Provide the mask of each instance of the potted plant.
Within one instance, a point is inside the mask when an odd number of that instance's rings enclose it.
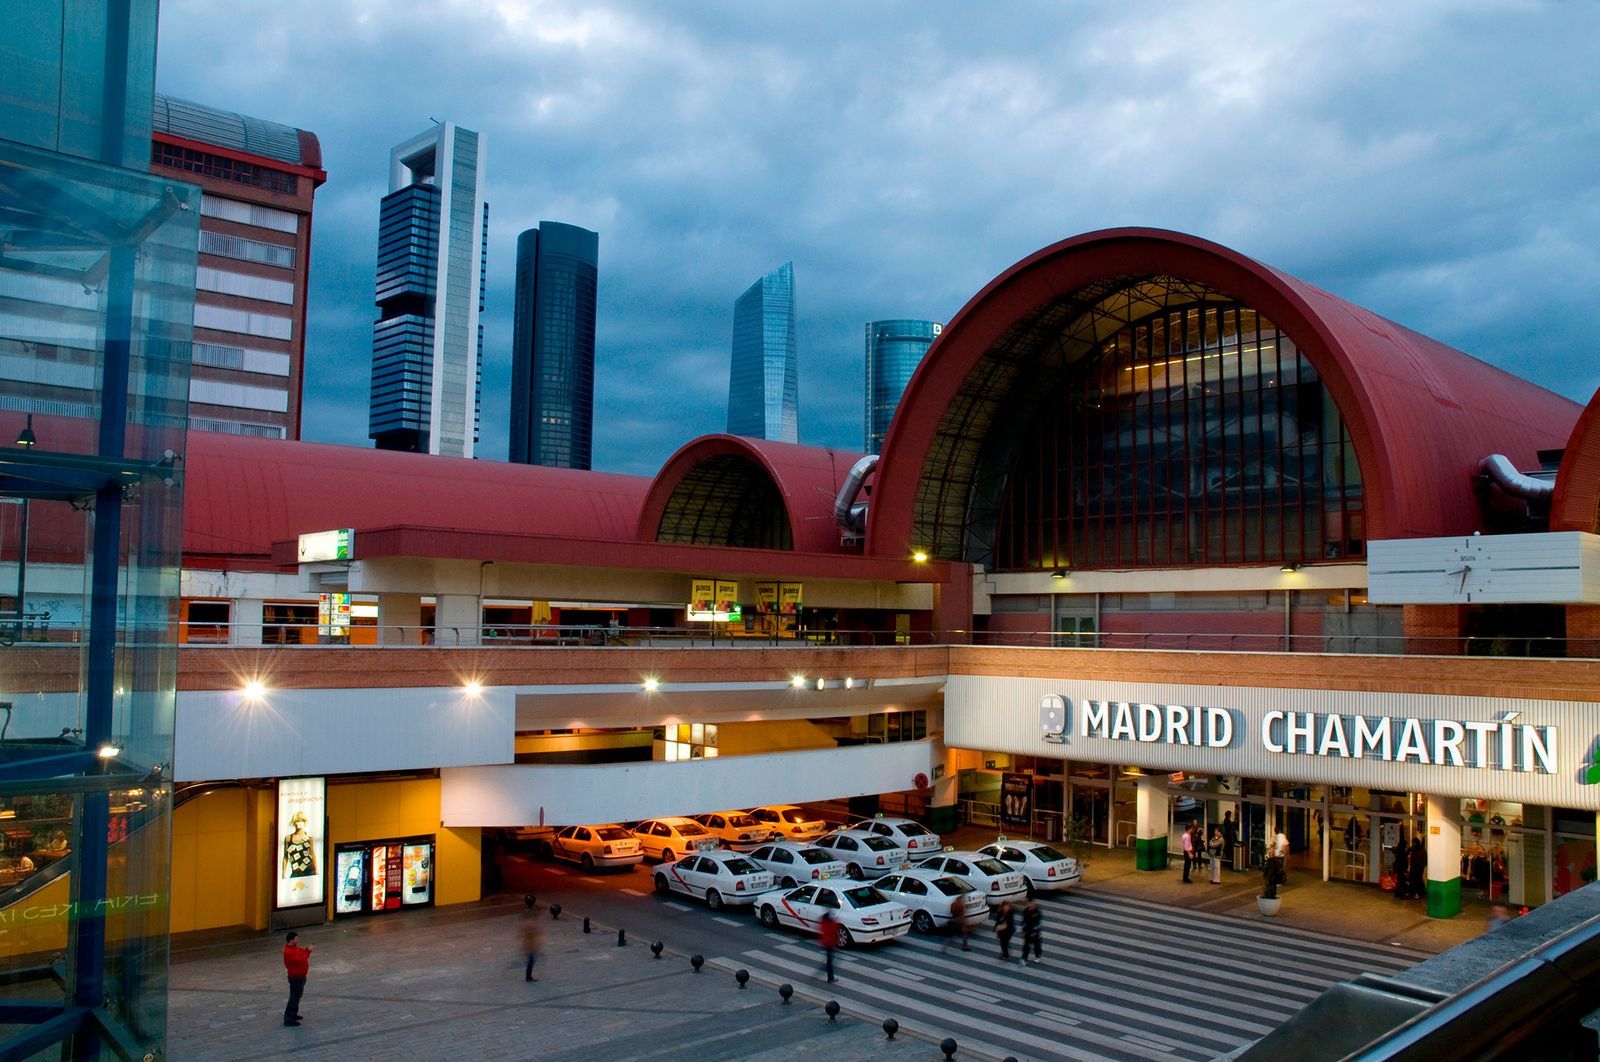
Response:
[[[1264,916],[1277,916],[1283,900],[1277,895],[1277,889],[1286,879],[1282,857],[1269,857],[1261,862],[1262,871],[1263,891],[1257,898],[1258,908]]]

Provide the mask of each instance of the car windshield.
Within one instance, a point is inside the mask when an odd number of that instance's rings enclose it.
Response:
[[[616,827],[607,827],[595,831],[599,838],[606,841],[613,841],[630,839],[631,835],[626,831]]]
[[[705,835],[709,832],[696,823],[690,822],[687,822],[676,825],[677,832],[683,836],[696,836]]]
[[[854,908],[865,908],[879,905],[888,902],[876,889],[870,886],[860,886],[843,892],[842,894]]]
[[[991,858],[984,858],[974,861],[975,866],[990,875],[1013,873],[1013,868],[998,860]]]
[[[788,823],[796,824],[813,821],[807,812],[802,809],[790,809],[782,812],[782,820]]]
[[[931,831],[921,824],[912,822],[899,824],[900,831],[907,836],[922,836],[931,835]]]
[[[862,839],[862,843],[868,848],[874,851],[886,851],[895,849],[901,846],[889,839],[876,836],[869,836]]]
[[[1064,854],[1046,845],[1039,845],[1032,848],[1031,851],[1034,856],[1043,861],[1049,862],[1062,860],[1067,858]]]
[[[726,821],[730,826],[741,828],[750,827],[759,825],[756,820],[746,814],[738,814],[736,815],[728,815]]]
[[[933,887],[945,895],[950,896],[962,895],[976,890],[969,883],[952,877],[941,877],[932,882]]]
[[[739,875],[752,874],[761,872],[761,868],[746,858],[741,857],[725,860],[724,865],[733,874]]]
[[[796,854],[807,864],[814,865],[833,861],[833,857],[828,852],[814,848],[799,849]]]

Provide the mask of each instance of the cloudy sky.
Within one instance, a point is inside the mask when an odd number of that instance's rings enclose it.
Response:
[[[486,134],[491,219],[481,458],[506,457],[514,245],[518,232],[550,218],[601,233],[594,467],[651,475],[684,440],[724,428],[733,299],[765,270],[795,261],[803,443],[861,447],[863,322],[892,316],[947,320],[992,277],[1029,252],[1081,231],[1132,224],[1176,229],[1214,239],[1583,402],[1600,386],[1600,4],[1572,2],[1114,3],[543,2],[539,0],[164,0],[157,86],[164,92],[315,131],[330,178],[316,196],[304,437],[365,446],[377,213],[391,146],[445,117]]]

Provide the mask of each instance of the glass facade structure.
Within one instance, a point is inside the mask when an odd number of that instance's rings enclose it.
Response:
[[[879,454],[891,420],[907,385],[930,345],[941,332],[941,323],[921,320],[886,320],[866,323],[865,330],[865,409],[864,453]]]
[[[1363,554],[1362,483],[1349,433],[1315,370],[1286,335],[1250,307],[1212,297],[1170,304],[1111,328],[1102,317],[1097,341],[1070,365],[1019,443],[998,511],[994,556],[997,569],[1109,568],[1311,562]]]
[[[381,202],[369,430],[379,448],[471,457],[477,439],[481,387],[483,286],[487,252],[487,207],[483,200],[482,145],[478,134],[447,122],[395,148],[391,157],[391,191]]]
[[[593,231],[557,222],[541,221],[540,226],[520,234],[517,245],[509,459],[517,463],[584,469],[591,468],[597,283],[598,235]]]
[[[199,189],[130,170],[0,141],[0,212],[7,220],[7,248],[0,260],[0,356],[19,377],[46,378],[66,367],[91,385],[69,404],[39,392],[0,394],[0,768],[0,1039],[0,1057],[53,1053],[75,1058],[163,1056],[165,1047],[171,780],[182,491],[200,204]]]
[[[793,267],[790,261],[759,279],[736,300],[732,344],[727,430],[730,434],[793,443],[798,442],[798,376]]]

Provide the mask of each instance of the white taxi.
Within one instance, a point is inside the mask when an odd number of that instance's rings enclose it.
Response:
[[[645,855],[662,862],[671,862],[681,853],[696,851],[703,847],[717,845],[717,839],[699,823],[685,817],[670,817],[643,821],[633,828],[632,833],[638,840]]]
[[[846,877],[846,864],[826,851],[813,845],[787,841],[775,841],[749,852],[749,858],[773,874],[774,880],[782,887],[793,888],[803,881]]]
[[[1002,836],[996,842],[981,848],[979,852],[1009,865],[1024,875],[1027,894],[1031,897],[1038,892],[1065,891],[1081,882],[1082,870],[1077,860],[1042,842],[1010,840]]]
[[[984,895],[965,880],[937,871],[914,868],[899,869],[874,882],[873,886],[887,898],[905,905],[912,911],[912,926],[920,933],[928,934],[952,925],[959,904],[960,918],[969,928],[984,922],[988,916],[988,907]]]
[[[926,854],[932,854],[940,850],[942,845],[939,836],[922,824],[910,819],[881,816],[857,822],[847,828],[853,830],[870,832],[887,838],[907,849],[913,859]]]
[[[1002,902],[1016,900],[1026,895],[1026,879],[1020,871],[992,857],[975,852],[950,850],[920,861],[916,867],[937,871],[961,878],[983,893],[990,906],[997,906]]]
[[[862,831],[840,830],[818,838],[814,844],[846,863],[846,873],[854,879],[877,878],[904,864],[908,857],[906,849],[890,839]]]
[[[637,865],[644,857],[639,841],[630,833],[618,824],[587,826],[569,826],[557,832],[550,842],[550,854],[554,858],[577,863],[587,872],[599,867],[616,867]]]
[[[811,841],[826,832],[828,827],[826,822],[809,810],[795,805],[771,805],[752,809],[749,813],[755,820],[788,840]]]
[[[739,851],[750,849],[774,839],[777,834],[774,830],[758,822],[747,813],[739,811],[724,811],[693,816],[693,819],[730,848]]]
[[[911,927],[911,912],[902,904],[889,900],[871,886],[848,881],[823,881],[791,889],[771,892],[757,898],[756,913],[762,924],[768,927],[785,926],[816,932],[822,915],[826,910],[838,923],[838,943],[840,947],[849,947],[853,944],[888,940],[905,935]]]
[[[751,905],[760,893],[769,892],[773,886],[772,875],[740,853],[723,850],[703,850],[656,868],[653,877],[655,891],[660,894],[676,892],[704,900],[712,910],[720,910],[726,905]]]

